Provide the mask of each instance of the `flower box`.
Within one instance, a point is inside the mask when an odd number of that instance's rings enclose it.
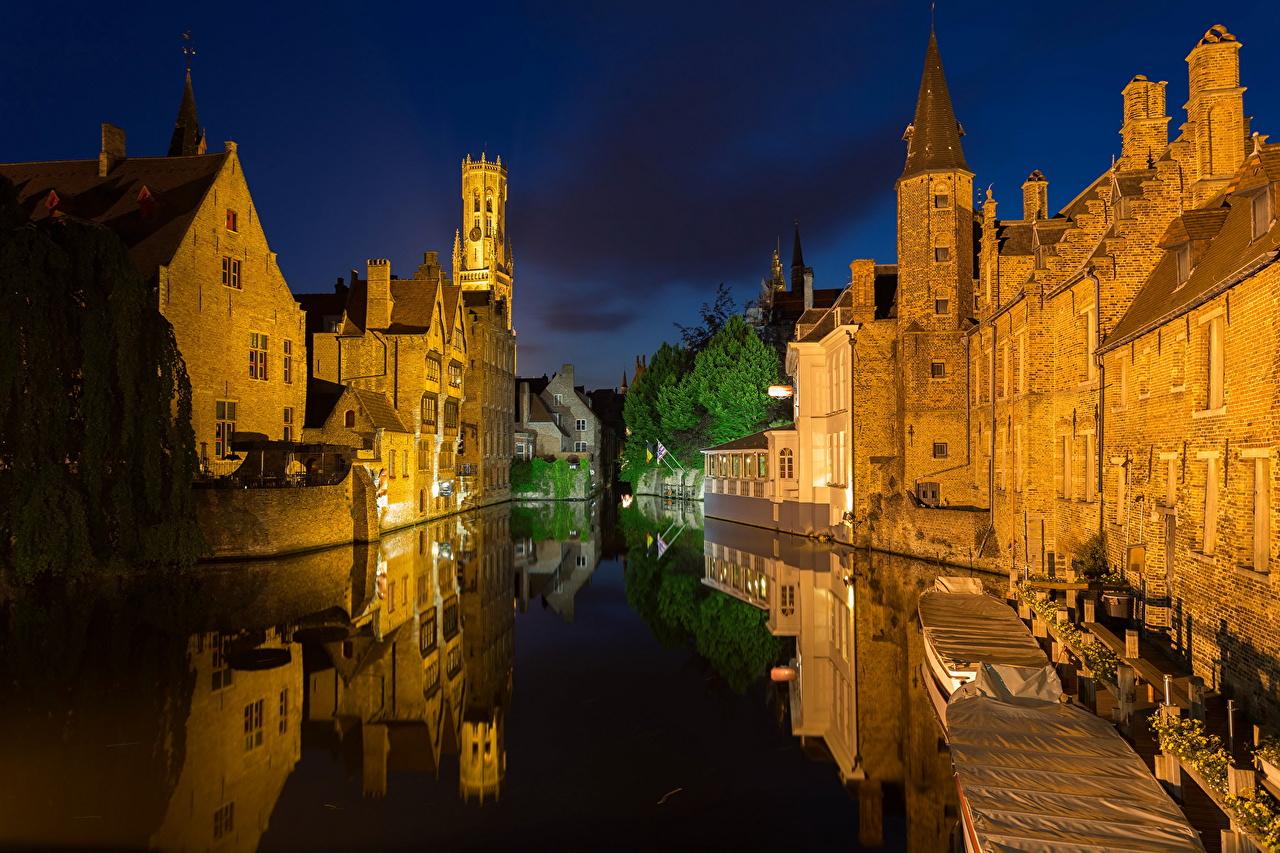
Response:
[[[1107,615],[1113,618],[1124,619],[1131,619],[1133,599],[1132,595],[1125,593],[1106,593],[1101,596],[1102,603]]]
[[[1265,756],[1260,752],[1255,755],[1257,762],[1258,769],[1273,786],[1280,786],[1280,757],[1273,754],[1269,754]]]

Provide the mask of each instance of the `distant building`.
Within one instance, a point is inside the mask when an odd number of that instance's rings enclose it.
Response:
[[[96,159],[0,164],[0,175],[16,184],[20,203],[32,222],[61,217],[81,218],[104,225],[120,236],[140,274],[152,284],[159,309],[172,325],[192,386],[192,423],[197,451],[204,469],[220,474],[238,466],[238,461],[226,462],[233,432],[253,432],[278,440],[299,440],[307,385],[303,315],[268,244],[235,143],[227,141],[222,152],[206,153],[206,131],[199,123],[189,70],[172,138],[166,156],[127,157],[125,131],[106,123],[102,124],[101,149]]]
[[[748,318],[763,340],[775,349],[781,358],[785,356],[786,345],[793,337],[796,324],[805,312],[812,309],[824,309],[830,307],[843,289],[815,289],[813,268],[805,265],[798,221],[795,225],[789,282],[784,278],[779,249],[774,249],[769,277],[761,281],[761,291],[755,302],[748,307]]]
[[[575,385],[574,366],[566,363],[550,380],[520,379],[516,431],[516,459],[559,458],[588,460],[594,470],[600,471],[601,421],[592,409],[583,386]]]

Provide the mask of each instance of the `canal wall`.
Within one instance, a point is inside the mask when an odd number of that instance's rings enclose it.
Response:
[[[364,466],[354,465],[343,482],[330,486],[263,488],[198,488],[194,491],[198,519],[206,544],[206,559],[233,559],[270,557],[350,543],[376,540],[379,536],[379,518],[376,500],[376,486]]]
[[[663,467],[657,467],[644,472],[633,486],[633,494],[650,496],[680,498],[687,500],[704,500],[704,472],[700,469],[682,469],[674,470]]]

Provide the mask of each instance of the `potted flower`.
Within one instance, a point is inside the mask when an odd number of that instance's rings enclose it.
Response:
[[[1255,752],[1255,758],[1258,768],[1272,784],[1280,786],[1280,739],[1268,737],[1263,739],[1260,745]]]

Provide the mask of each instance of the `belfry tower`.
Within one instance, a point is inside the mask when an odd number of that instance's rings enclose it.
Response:
[[[469,154],[461,163],[461,191],[462,197],[461,226],[456,234],[453,254],[454,274],[453,280],[466,291],[489,291],[492,295],[493,303],[506,318],[507,328],[511,327],[511,307],[513,272],[514,267],[509,238],[506,230],[507,172],[500,157],[490,163],[483,153],[479,160],[473,160]]]
[[[898,209],[898,330],[903,407],[902,442],[905,486],[926,504],[968,503],[960,462],[966,458],[967,365],[965,330],[973,313],[974,248],[973,173],[968,167],[961,145],[962,128],[956,118],[942,66],[936,34],[930,33],[913,122],[905,129],[906,163],[897,183]]]

